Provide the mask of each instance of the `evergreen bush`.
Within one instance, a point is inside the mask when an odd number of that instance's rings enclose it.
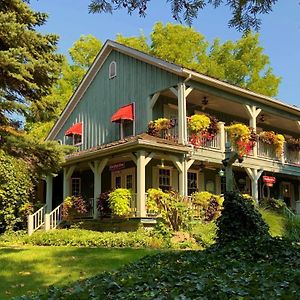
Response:
[[[257,238],[262,237],[270,237],[269,233],[269,229],[268,225],[264,222],[260,214],[250,202],[245,200],[239,193],[233,192],[226,192],[225,195],[225,199],[223,203],[223,209],[221,217],[217,221],[218,230],[217,233],[217,242],[221,244],[232,241],[242,239],[247,239],[253,237]]]

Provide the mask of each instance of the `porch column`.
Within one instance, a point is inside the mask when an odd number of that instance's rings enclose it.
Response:
[[[249,168],[245,168],[246,171],[248,175],[251,180],[251,190],[252,196],[258,205],[258,181],[263,172],[263,170],[261,169]]]
[[[146,155],[144,150],[142,150],[137,152],[136,162],[137,168],[137,217],[146,217],[146,211],[145,182],[145,175],[146,159]]]
[[[71,167],[66,167],[63,169],[64,173],[63,180],[63,201],[66,197],[71,196],[71,177],[73,173],[74,169],[75,171],[75,166],[69,166]]]
[[[250,127],[252,127],[254,131],[255,133],[256,131],[257,116],[260,114],[261,110],[261,109],[256,107],[256,106],[245,105],[246,111],[250,119],[249,123]],[[253,149],[253,156],[256,157],[257,157],[257,145],[255,145]]]
[[[46,212],[49,213],[52,211],[52,207],[53,191],[53,176],[51,175],[47,175],[46,180],[46,203],[47,207],[46,208]]]
[[[97,204],[97,200],[99,196],[102,191],[101,181],[103,169],[104,169],[108,161],[108,158],[106,158],[99,161],[99,160],[89,163],[89,165],[94,175],[94,188],[93,207],[93,217],[95,220],[98,216]]]
[[[182,196],[187,196],[188,192],[187,179],[187,174],[188,170],[191,166],[193,164],[194,160],[187,160],[184,156],[182,160],[176,156],[170,155],[169,157],[177,169],[179,173],[179,194],[184,195]]]

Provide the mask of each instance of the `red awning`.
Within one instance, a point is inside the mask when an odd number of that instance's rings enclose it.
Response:
[[[121,122],[121,120],[128,120],[133,121],[134,119],[134,103],[133,103],[126,105],[120,108],[113,114],[111,118],[111,122]]]
[[[78,123],[77,123],[71,126],[65,133],[66,136],[73,135],[82,135],[82,122]]]

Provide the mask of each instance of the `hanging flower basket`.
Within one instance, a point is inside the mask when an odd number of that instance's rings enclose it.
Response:
[[[218,120],[214,117],[213,116],[196,114],[188,118],[188,128],[191,134],[190,137],[190,143],[197,147],[204,146],[207,142],[212,140],[218,132],[219,131],[218,124]]]
[[[255,132],[254,132],[252,128],[250,128],[244,124],[238,123],[231,125],[227,127],[228,135],[229,133],[229,138],[232,144],[236,149],[236,150],[241,157],[245,155],[248,155],[253,149],[255,145],[257,140],[257,136]]]
[[[280,158],[283,152],[285,139],[283,135],[279,134],[277,134],[273,131],[264,131],[260,133],[259,134],[259,140],[266,144],[270,145],[274,145],[275,149],[276,157],[279,158]]]
[[[298,138],[299,139],[293,138],[287,138],[286,140],[286,144],[287,148],[289,151],[298,152],[300,151],[300,139]]]
[[[169,130],[175,127],[175,121],[167,118],[159,118],[159,119],[152,121],[149,122],[148,127],[147,133],[150,135],[163,138],[167,138],[171,136],[170,135]]]

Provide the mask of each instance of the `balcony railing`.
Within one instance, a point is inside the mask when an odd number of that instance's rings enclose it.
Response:
[[[299,167],[300,163],[300,152],[298,151],[293,151],[286,149],[285,148],[285,153],[284,158],[285,156],[285,162],[289,164],[298,165]]]
[[[258,157],[267,158],[267,159],[276,160],[281,160],[276,156],[275,146],[273,145],[268,144],[260,140],[259,140],[257,144],[257,148],[258,154],[257,152]]]
[[[285,150],[283,152],[282,157],[278,157],[276,153],[275,146],[266,143],[258,139],[256,148],[257,150],[257,154],[255,148],[249,152],[248,156],[254,156],[256,157],[283,163],[300,166],[300,151],[294,151],[288,150],[285,146]],[[220,132],[213,137],[212,139],[208,139],[204,137],[196,137],[192,135],[188,130],[187,134],[187,138],[189,143],[194,145],[195,149],[199,148],[202,149],[211,149],[219,151],[225,151],[225,143],[229,141],[225,127],[224,129],[224,123],[220,122],[219,124],[223,124],[220,128]],[[171,141],[178,142],[178,124],[176,120],[174,120],[175,126],[170,129],[160,131],[160,137]],[[235,150],[233,145],[231,149]]]

